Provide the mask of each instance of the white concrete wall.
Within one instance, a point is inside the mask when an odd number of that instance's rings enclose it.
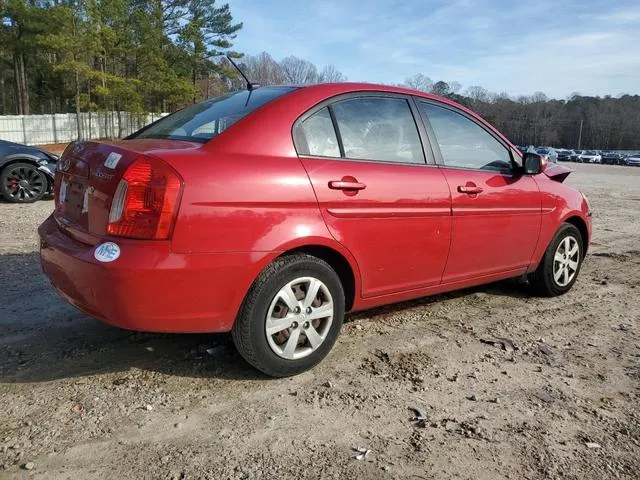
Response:
[[[63,143],[69,142],[78,139],[78,128],[76,114],[70,113],[68,114],[29,115],[20,115],[0,116],[0,139],[29,145]],[[83,139],[121,138],[130,134],[142,127],[166,115],[166,113],[133,114],[128,112],[120,112],[120,119],[117,112],[86,112],[80,114]]]

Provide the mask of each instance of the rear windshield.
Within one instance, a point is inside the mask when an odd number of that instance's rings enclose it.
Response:
[[[139,139],[150,138],[184,140],[206,142],[223,132],[227,128],[262,105],[295,89],[295,87],[263,87],[250,91],[244,90],[207,100],[182,109],[131,135],[128,139]]]

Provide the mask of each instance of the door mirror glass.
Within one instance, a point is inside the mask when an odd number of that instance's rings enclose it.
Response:
[[[523,154],[523,165],[524,173],[528,175],[536,175],[543,172],[546,167],[546,162],[539,154],[531,152],[527,152]]]

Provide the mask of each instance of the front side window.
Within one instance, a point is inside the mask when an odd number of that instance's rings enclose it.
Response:
[[[446,108],[435,105],[431,103],[420,102],[421,113],[427,117],[434,131],[445,165],[458,168],[489,170],[493,171],[508,172],[512,171],[512,164],[510,152],[505,146],[478,124],[463,115]]]
[[[332,105],[333,110],[344,149],[344,157],[350,159],[372,160],[402,163],[416,163],[421,164],[425,162],[417,127],[407,100],[400,98],[372,97],[363,97],[338,101]]]
[[[206,142],[218,135],[231,125],[261,106],[295,89],[294,87],[263,87],[250,91],[244,90],[211,99],[192,105],[164,118],[144,129],[131,135],[128,139],[142,139],[147,138],[184,140]]]

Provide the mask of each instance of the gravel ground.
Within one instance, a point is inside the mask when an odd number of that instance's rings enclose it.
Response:
[[[351,315],[332,354],[314,370],[290,379],[269,380],[248,367],[236,354],[227,335],[168,335],[136,334],[108,327],[74,310],[54,294],[39,269],[35,228],[52,210],[51,200],[22,206],[0,203],[0,432],[0,478],[85,479],[187,478],[191,479],[362,478],[390,479],[465,478],[570,478],[575,479],[640,478],[640,290],[640,169],[593,165],[572,165],[577,171],[567,180],[587,193],[595,210],[593,245],[575,288],[562,298],[531,298],[522,281],[510,281]],[[506,337],[514,343],[513,351],[481,342],[488,337]],[[360,461],[353,447],[371,450]],[[416,407],[425,418],[414,421]]]

